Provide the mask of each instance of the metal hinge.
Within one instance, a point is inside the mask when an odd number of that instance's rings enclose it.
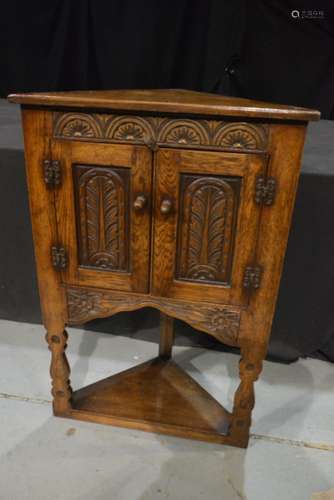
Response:
[[[57,160],[51,160],[47,159],[43,161],[44,175],[44,180],[47,185],[51,187],[55,187],[61,183],[61,171],[60,162]]]
[[[66,268],[68,259],[67,258],[67,254],[65,248],[60,246],[53,246],[51,247],[51,251],[52,263],[53,267],[59,270]]]
[[[275,199],[277,184],[276,179],[272,177],[267,178],[263,176],[259,176],[256,178],[255,193],[255,202],[258,204],[263,204],[269,206],[273,204]]]
[[[258,266],[247,266],[244,273],[243,284],[244,288],[251,289],[256,289],[260,288],[261,282],[262,272],[262,268]]]

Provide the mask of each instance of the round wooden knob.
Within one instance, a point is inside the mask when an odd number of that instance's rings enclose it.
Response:
[[[147,197],[144,195],[142,194],[137,196],[133,204],[133,206],[136,211],[140,211],[144,209],[147,204]]]
[[[160,208],[160,212],[165,215],[170,213],[172,209],[173,203],[172,205],[172,200],[168,198],[166,198],[162,200]]]

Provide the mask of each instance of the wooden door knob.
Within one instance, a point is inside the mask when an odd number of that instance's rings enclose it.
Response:
[[[136,211],[140,211],[144,209],[147,204],[147,197],[144,195],[142,194],[137,196],[133,204],[133,206]]]
[[[170,213],[172,209],[173,204],[171,199],[170,198],[166,198],[162,200],[160,208],[160,212],[165,215]]]

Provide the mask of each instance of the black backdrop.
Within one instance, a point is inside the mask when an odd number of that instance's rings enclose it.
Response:
[[[215,92],[318,108],[323,112],[323,118],[334,118],[334,50],[334,4],[332,0],[321,1],[277,0],[170,0],[166,2],[157,0],[55,0],[48,2],[37,0],[26,1],[12,0],[1,5],[0,32],[1,96],[13,91],[121,88],[185,88]],[[292,10],[299,10],[299,18],[291,15]]]
[[[334,6],[329,1],[310,5],[300,1],[192,0],[171,0],[164,2],[157,0],[81,0],[25,1],[12,0],[1,6],[0,23],[0,93],[4,98],[9,92],[79,89],[128,88],[186,88],[313,107],[321,110],[323,118],[334,119],[334,22]],[[296,207],[270,348],[270,354],[277,359],[288,361],[315,351],[334,361],[334,319],[333,315],[334,279],[334,233],[330,228],[331,218],[323,215],[334,211],[333,141],[327,135],[333,128],[323,127],[309,135]],[[39,321],[38,299],[35,291],[35,283],[23,172],[23,157],[18,140],[0,155],[2,181],[0,198],[1,212],[10,215],[0,222],[3,239],[0,248],[0,278],[0,317],[28,321]],[[148,337],[150,333],[139,333],[131,314],[90,324],[90,328]],[[189,330],[196,343],[219,348],[214,341],[193,331],[185,325],[178,324],[179,339],[186,341]],[[140,311],[136,317],[148,329],[157,323],[157,316]],[[4,107],[3,122],[5,134],[13,115]],[[299,10],[300,18],[292,18],[291,10]],[[13,140],[9,136],[2,144],[8,144]],[[13,194],[17,200],[13,206]]]

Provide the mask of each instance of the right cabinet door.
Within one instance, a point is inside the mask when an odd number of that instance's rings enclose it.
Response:
[[[157,154],[155,182],[154,231],[151,291],[153,295],[182,299],[238,305],[246,305],[248,301],[248,292],[243,286],[243,280],[246,267],[254,265],[254,261],[261,208],[255,201],[255,189],[257,177],[266,175],[266,156],[259,154],[226,153],[182,150],[160,149]]]

